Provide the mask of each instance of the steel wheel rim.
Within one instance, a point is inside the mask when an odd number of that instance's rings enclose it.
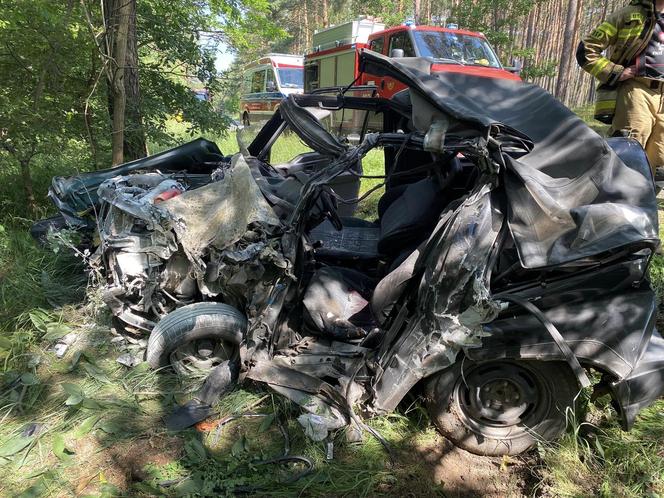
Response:
[[[526,433],[544,419],[550,408],[552,397],[549,385],[539,373],[521,363],[504,361],[498,361],[473,366],[464,371],[455,386],[455,399],[458,406],[461,421],[474,431],[489,437],[514,438]]]
[[[232,344],[226,341],[209,339],[202,339],[189,342],[177,348],[170,353],[170,362],[174,369],[181,375],[188,376],[199,374],[206,374],[212,369],[225,361],[232,359],[235,353],[236,347]]]

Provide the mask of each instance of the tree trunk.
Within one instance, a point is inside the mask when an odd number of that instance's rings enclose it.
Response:
[[[23,186],[26,202],[26,206],[31,214],[35,215],[37,211],[37,205],[34,194],[33,182],[30,167],[30,158],[26,159],[19,159],[20,169]]]
[[[83,116],[88,138],[88,143],[90,147],[91,156],[96,169],[99,165],[98,156],[98,146],[93,126],[93,117],[89,103],[89,99],[92,94],[101,75],[96,75],[98,68],[96,67],[97,53],[96,49],[93,49],[91,55],[90,72],[86,86],[87,96],[82,104],[83,106]]]
[[[322,0],[322,18],[323,28],[328,28],[329,26],[329,11],[328,0]]]
[[[566,98],[569,72],[569,65],[575,39],[576,23],[578,4],[577,0],[568,0],[562,49],[555,91],[554,95],[563,102]]]
[[[136,33],[136,0],[132,0],[129,6],[130,10],[128,22],[128,29],[126,59],[124,74],[125,83],[124,88],[126,96],[126,108],[125,125],[123,146],[124,152],[124,161],[130,161],[147,156],[147,150],[145,133],[142,121],[140,89],[138,68],[139,64]]]
[[[308,50],[310,46],[309,41],[309,24],[307,4],[307,0],[304,0],[302,6],[303,4],[303,15],[304,25],[303,23],[304,31],[304,42],[303,47],[304,45],[305,50]]]
[[[419,0],[414,0],[414,20],[416,25],[420,25],[420,5],[421,1]]]
[[[107,11],[106,29],[107,33],[107,49],[112,51],[113,60],[111,73],[112,79],[109,90],[112,127],[112,165],[124,163],[124,131],[126,103],[125,80],[125,69],[127,54],[127,45],[129,22],[132,6],[135,0],[106,0],[103,5],[110,7]]]

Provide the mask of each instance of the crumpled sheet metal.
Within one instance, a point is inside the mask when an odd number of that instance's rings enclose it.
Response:
[[[582,120],[545,90],[534,84],[494,78],[484,78],[453,72],[430,72],[430,63],[423,59],[389,58],[371,51],[364,51],[360,58],[361,68],[374,74],[389,75],[407,85],[414,105],[413,114],[419,118],[421,113],[415,106],[419,96],[428,106],[482,132],[499,129],[528,142],[529,152],[515,159],[505,155],[506,167],[504,189],[510,208],[506,215],[522,265],[529,269],[568,264],[612,250],[642,244],[654,247],[658,240],[657,204],[646,157],[638,158],[624,150],[619,158],[605,139],[585,124]],[[634,153],[643,156],[641,147],[634,143]],[[425,121],[419,124],[425,127],[430,123]]]
[[[434,333],[440,333],[442,341],[451,345],[463,347],[480,347],[483,334],[482,324],[490,321],[497,316],[499,305],[491,299],[486,271],[492,249],[502,225],[502,214],[493,209],[490,187],[485,185],[465,201],[458,213],[452,220],[448,233],[433,252],[442,256],[434,265],[428,265],[421,287],[419,303],[428,328]]]
[[[412,321],[397,341],[381,360],[382,375],[378,376],[374,389],[373,410],[380,413],[392,411],[407,392],[420,380],[452,365],[461,350],[480,346],[482,337],[487,335],[482,326],[496,316],[500,308],[490,297],[486,273],[492,250],[503,222],[503,216],[492,206],[490,186],[485,185],[467,198],[443,227],[437,227],[432,238],[435,244],[429,254],[436,258],[429,262],[420,286],[418,300],[420,311],[418,319]]]
[[[281,365],[269,360],[258,360],[246,374],[247,378],[266,383],[274,390],[301,406],[307,413],[301,415],[298,419],[308,437],[316,441],[320,441],[326,438],[329,432],[344,427],[349,424],[350,420],[346,413],[348,404],[344,397],[333,386],[318,378],[300,371]]]
[[[233,158],[229,169],[225,170],[222,179],[164,202],[161,205],[171,216],[174,221],[173,228],[185,251],[192,260],[201,261],[201,256],[212,247],[222,251],[235,243],[245,234],[248,226],[254,223],[275,227],[279,226],[280,222],[262,195],[242,154],[236,154]]]
[[[280,222],[263,197],[244,158],[237,154],[230,165],[216,170],[211,183],[160,202],[155,201],[160,194],[185,191],[183,185],[169,177],[158,173],[139,174],[116,177],[103,183],[97,191],[102,203],[98,225],[101,241],[99,255],[104,255],[112,281],[106,287],[105,300],[116,316],[132,327],[148,331],[159,317],[194,298],[197,291],[206,296],[224,295],[228,302],[242,309],[249,298],[246,289],[255,289],[257,295],[263,278],[273,279],[275,274],[290,273],[290,264],[283,255],[278,237],[272,237]]]
[[[170,220],[169,214],[158,205],[154,203],[156,197],[165,192],[174,189],[181,192],[185,190],[184,186],[178,182],[157,173],[150,173],[115,177],[105,181],[99,186],[97,193],[101,200],[136,218],[140,219],[146,222],[149,229],[160,231],[166,231]]]

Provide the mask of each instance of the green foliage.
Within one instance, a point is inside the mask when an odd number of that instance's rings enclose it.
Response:
[[[523,68],[520,74],[521,77],[526,80],[532,80],[536,78],[551,76],[555,76],[558,66],[559,61],[555,60],[548,60],[535,64],[534,59],[535,53],[533,49],[527,48],[523,49],[516,49],[512,50],[512,56],[518,60],[523,61]]]
[[[0,26],[0,159],[4,175],[10,169],[20,182],[13,181],[14,191],[22,185],[25,192],[23,200],[33,215],[36,207],[32,194],[31,166],[34,158],[63,148],[71,141],[82,140],[86,133],[84,118],[89,82],[95,72],[90,66],[93,46],[75,12],[73,1],[63,2],[6,0],[2,4],[2,16]]]
[[[188,0],[150,0],[137,3],[137,32],[139,51],[139,72],[142,96],[141,110],[148,139],[154,143],[173,145],[173,141],[166,131],[165,123],[171,117],[177,115],[187,122],[191,131],[196,133],[215,134],[223,132],[228,125],[230,117],[225,104],[225,95],[228,91],[228,77],[218,74],[215,68],[215,58],[220,47],[236,50],[249,46],[254,38],[274,39],[281,32],[268,19],[269,4],[263,0],[245,0],[238,2],[211,0],[204,2],[192,2]],[[213,102],[197,100],[191,87],[205,87],[213,97]]]
[[[72,2],[24,1],[5,0],[2,5],[2,21],[0,25],[0,40],[2,47],[0,54],[0,121],[4,130],[2,140],[16,148],[22,157],[43,152],[46,147],[57,147],[57,142],[65,137],[83,136],[82,106],[86,93],[86,84],[89,74],[86,70],[92,48],[92,41],[88,38],[82,25],[75,15]]]
[[[660,255],[654,255],[652,263],[650,269],[650,277],[652,285],[660,299],[660,303],[664,303],[664,256]],[[660,230],[664,229],[660,224]],[[660,239],[662,237],[660,234]]]
[[[15,188],[10,197],[12,214],[36,216],[44,186],[37,184],[32,187],[32,175],[43,168],[51,168],[51,174],[66,173],[73,168],[86,170],[109,165],[110,131],[109,102],[105,66],[107,62],[100,50],[105,35],[100,2],[70,0],[59,2],[47,0],[3,0],[0,9],[0,162],[3,175],[11,175],[14,187],[23,185],[24,193]],[[143,0],[137,3],[137,40],[139,56],[138,71],[142,96],[140,106],[143,123],[130,123],[126,126],[142,126],[153,143],[173,144],[165,129],[165,122],[174,115],[181,116],[196,133],[220,133],[228,126],[229,116],[223,112],[223,93],[228,90],[228,78],[221,78],[213,66],[220,45],[232,50],[250,46],[256,38],[276,39],[283,34],[268,18],[269,6],[267,0],[241,0],[237,1]],[[191,88],[206,87],[220,105],[197,99]],[[77,150],[76,159],[66,162],[59,156]],[[1,196],[0,210],[4,207],[6,197]],[[16,206],[15,199],[21,199],[20,207]]]
[[[451,20],[468,29],[484,33],[498,51],[505,53],[512,49],[516,25],[521,26],[521,21],[530,11],[534,7],[538,0],[505,0],[489,1],[483,0],[476,2],[459,2],[452,11]]]
[[[627,497],[660,496],[664,491],[664,431],[662,421],[664,401],[660,400],[642,412],[634,428],[628,433],[621,430],[608,408],[592,408],[589,415],[598,422],[592,424],[576,425],[576,430],[568,432],[557,444],[541,447],[542,466],[538,470],[539,477],[543,479],[538,488],[547,496],[592,496],[610,497],[617,496]]]
[[[6,226],[0,233],[0,273],[2,277],[2,284],[0,288],[0,329],[16,325],[16,319],[25,324],[31,312],[37,308],[49,306],[49,302],[56,304],[64,304],[82,297],[81,286],[87,282],[81,272],[82,266],[81,262],[68,254],[63,253],[56,255],[44,249],[38,248],[27,231],[27,224],[21,222],[15,226]],[[57,330],[44,328],[41,332],[54,334]]]

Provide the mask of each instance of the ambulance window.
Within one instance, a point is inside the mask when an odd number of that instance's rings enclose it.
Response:
[[[252,75],[250,72],[249,74],[245,74],[243,81],[242,88],[242,92],[246,94],[251,92],[251,83]]]
[[[274,92],[278,91],[278,89],[274,72],[275,71],[271,68],[266,71],[267,76],[266,85],[266,91],[269,92]]]
[[[409,35],[408,31],[401,31],[401,32],[394,34],[390,39],[388,55],[390,54],[393,49],[402,49],[404,53],[404,57],[415,57],[416,55],[411,41]]]
[[[370,46],[370,50],[383,54],[384,44],[384,39],[385,38],[381,37],[375,39],[371,41]]]
[[[251,93],[260,93],[264,92],[265,82],[266,70],[261,70],[255,72],[252,77]]]

